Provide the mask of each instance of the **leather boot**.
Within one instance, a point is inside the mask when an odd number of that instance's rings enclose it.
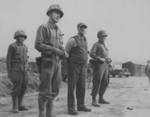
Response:
[[[91,110],[92,109],[88,108],[84,105],[83,105],[79,107],[78,105],[78,111],[90,112]]]
[[[44,99],[39,97],[38,99],[38,103],[39,113],[39,117],[46,117],[46,109],[47,101]]]
[[[100,107],[100,106],[97,102],[96,98],[92,98],[92,106],[96,107]]]
[[[25,96],[18,96],[18,107],[19,111],[24,111],[28,110],[28,108],[22,104],[23,100],[23,97]]]
[[[111,104],[109,102],[105,101],[103,97],[101,95],[99,98],[99,103],[102,104]]]
[[[53,102],[54,100],[53,99],[49,99],[49,100],[46,106],[46,117],[57,117],[53,115]]]
[[[13,104],[12,111],[14,113],[18,113],[19,112],[18,107],[18,97],[16,96],[12,96],[12,100]]]

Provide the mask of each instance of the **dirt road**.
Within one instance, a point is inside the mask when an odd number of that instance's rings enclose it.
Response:
[[[91,89],[87,89],[86,94],[86,102],[87,106],[91,108],[93,112],[79,112],[79,115],[75,117],[149,117],[150,115],[150,89],[148,85],[148,79],[145,77],[137,78],[139,77],[132,77],[128,78],[111,78],[110,81],[109,87],[105,95],[105,99],[111,102],[110,103],[109,105],[101,105],[101,107],[97,108],[91,106],[91,97],[90,95]],[[10,97],[4,98],[0,97],[0,117],[38,117],[37,98],[37,93],[33,93],[25,96],[25,103],[30,109],[29,111],[23,112],[16,114],[11,113],[11,99]],[[61,90],[59,96],[55,99],[54,106],[54,114],[55,114],[59,117],[70,117],[72,116],[68,114],[67,109],[67,85],[66,83],[62,83]]]

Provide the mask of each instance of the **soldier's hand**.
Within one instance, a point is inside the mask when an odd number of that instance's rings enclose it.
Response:
[[[55,48],[54,51],[55,54],[59,56],[61,56],[65,53],[63,51],[57,48]]]
[[[104,63],[105,61],[105,59],[104,58],[100,58],[99,56],[98,60],[99,58],[99,61]]]
[[[64,56],[65,54],[65,58],[68,58],[69,56],[67,52],[65,50],[64,54],[65,52]]]
[[[68,54],[65,50],[63,50],[63,54],[62,57],[64,58],[68,58],[69,55]]]
[[[108,64],[112,62],[113,61],[109,58],[106,58],[106,63],[108,63]]]

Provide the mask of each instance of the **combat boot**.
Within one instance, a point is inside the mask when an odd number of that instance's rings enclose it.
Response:
[[[50,99],[47,104],[46,107],[46,117],[57,117],[53,115],[53,99]]]
[[[28,108],[22,104],[23,100],[23,96],[18,96],[18,107],[19,111],[24,111],[28,110]]]
[[[38,99],[38,103],[39,113],[39,117],[46,117],[46,109],[47,101],[44,99],[40,97]]]
[[[12,100],[13,104],[12,111],[14,113],[18,113],[19,112],[18,107],[18,97],[14,96],[12,96]]]
[[[111,104],[109,102],[105,101],[103,97],[101,95],[99,98],[99,103],[102,104]]]
[[[101,106],[97,103],[97,102],[96,98],[92,98],[92,106],[99,107]]]

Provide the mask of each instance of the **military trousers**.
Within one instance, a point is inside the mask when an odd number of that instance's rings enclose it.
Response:
[[[54,59],[56,58],[52,59],[46,58],[43,57],[42,59],[41,72],[40,79],[39,92],[39,96],[40,98],[44,97],[43,98],[48,100],[51,99],[55,98],[58,94],[59,93],[59,89],[61,81],[61,65],[60,60]]]
[[[76,110],[75,109],[75,97],[74,92],[75,94],[75,88],[76,90],[77,106],[78,107],[82,107],[84,105],[85,91],[85,83],[87,75],[87,65],[85,64],[81,64],[71,63],[70,61],[68,68],[68,98],[67,96],[68,100],[68,111]]]
[[[27,88],[28,80],[28,75],[27,71],[17,71],[13,70],[12,72],[12,76],[11,81],[13,84],[12,91],[12,95],[13,97],[24,96],[25,92]]]
[[[93,71],[93,83],[92,94],[91,92],[92,97],[96,98],[96,97],[98,93],[100,97],[104,97],[103,96],[108,86],[109,82],[109,73],[108,64],[106,63],[99,63],[95,65],[94,64]]]

